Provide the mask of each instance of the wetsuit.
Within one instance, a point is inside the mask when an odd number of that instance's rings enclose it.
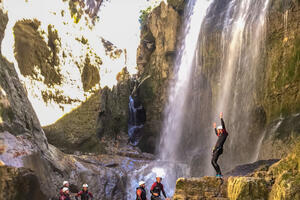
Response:
[[[65,186],[61,187],[60,192],[61,193],[59,193],[61,197],[64,193],[63,192],[63,188],[67,186]],[[67,187],[67,188],[68,188],[69,187]]]
[[[152,193],[151,200],[155,200],[161,196],[161,191],[162,193],[165,198],[167,198],[166,194],[164,190],[163,184],[156,182],[152,185],[152,186],[150,190],[151,195]],[[159,196],[154,196],[154,193],[157,193],[158,195]]]
[[[80,191],[80,192],[76,194],[75,199],[78,200],[79,195],[81,198],[81,200],[92,200],[93,198],[93,197],[92,193],[91,193],[87,191],[82,191],[84,190]]]
[[[215,127],[215,132],[218,137],[218,139],[213,150],[213,153],[211,162],[213,166],[216,171],[217,175],[221,175],[221,171],[219,165],[217,163],[219,157],[223,152],[223,146],[225,142],[228,135],[228,132],[226,130],[225,124],[222,118],[221,117],[221,121],[223,132],[219,134],[218,134],[217,130]]]
[[[71,200],[69,195],[67,194],[62,194],[59,199],[60,200]]]
[[[136,193],[137,195],[136,200],[147,200],[146,195],[146,191],[143,187],[139,187],[136,189]]]

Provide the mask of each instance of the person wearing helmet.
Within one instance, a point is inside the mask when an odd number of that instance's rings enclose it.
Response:
[[[162,179],[162,177],[158,176],[156,177],[156,181],[152,186],[150,190],[151,196],[151,200],[155,200],[160,199],[161,193],[162,193],[165,198],[167,198],[166,194],[164,190],[163,184],[161,183]]]
[[[63,185],[60,190],[60,195],[64,194],[63,193],[63,188],[66,188],[64,187],[69,188],[69,182],[67,181],[63,181]]]
[[[213,149],[213,153],[211,162],[216,172],[216,177],[218,178],[222,178],[222,175],[221,170],[217,162],[219,157],[223,152],[223,146],[225,142],[228,135],[223,118],[223,114],[221,111],[220,116],[221,122],[221,126],[216,127],[216,123],[214,123],[214,126],[215,132],[218,137],[218,139]]]
[[[139,184],[139,186],[136,190],[136,196],[137,194],[136,200],[147,200],[146,196],[145,183],[144,181],[140,181]]]
[[[63,192],[61,195],[59,199],[60,200],[71,200],[71,199],[69,195],[69,188],[65,187],[62,189],[62,193]]]
[[[75,199],[78,200],[79,195],[81,198],[81,200],[92,200],[93,198],[92,192],[91,194],[88,190],[88,184],[83,184],[82,189],[80,192],[76,194]]]

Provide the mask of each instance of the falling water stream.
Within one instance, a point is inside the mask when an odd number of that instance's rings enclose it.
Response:
[[[130,179],[129,184],[128,199],[134,199],[136,184],[139,180],[144,180],[149,188],[154,181],[157,174],[163,177],[163,182],[165,186],[167,195],[172,196],[174,192],[175,185],[177,178],[184,176],[188,176],[189,171],[186,163],[178,161],[176,155],[182,132],[182,124],[184,115],[182,111],[186,105],[187,94],[193,68],[193,66],[198,39],[200,32],[202,23],[205,17],[208,8],[212,1],[206,0],[191,0],[186,7],[184,19],[185,20],[182,32],[184,38],[179,50],[175,63],[175,78],[171,81],[169,91],[169,99],[165,110],[163,130],[162,131],[162,138],[160,143],[159,158],[157,161],[153,162],[141,169],[134,172]]]
[[[186,8],[186,15],[183,33],[184,39],[179,49],[179,53],[175,61],[174,72],[174,77],[170,82],[168,100],[165,108],[163,125],[158,160],[131,174],[129,182],[128,199],[132,199],[138,181],[143,179],[149,188],[153,182],[157,173],[161,173],[169,196],[173,195],[176,179],[181,176],[187,177],[192,176],[214,175],[213,170],[210,164],[211,150],[217,139],[211,126],[213,121],[219,122],[218,113],[223,110],[226,125],[230,135],[225,147],[224,160],[221,159],[222,167],[227,170],[233,168],[238,164],[255,161],[263,131],[255,132],[256,128],[252,124],[253,119],[252,115],[260,108],[256,105],[259,77],[264,52],[265,30],[265,21],[269,0],[229,0],[219,1],[195,0],[189,2]],[[206,53],[219,55],[212,59],[219,61],[212,65]],[[208,74],[207,66],[217,69],[214,74]],[[209,40],[213,30],[217,30],[213,41]],[[218,46],[216,52],[210,51],[210,46]]]

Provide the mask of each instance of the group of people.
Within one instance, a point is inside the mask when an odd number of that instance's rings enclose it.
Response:
[[[92,200],[93,198],[93,197],[92,193],[88,191],[88,184],[83,184],[82,189],[82,190],[75,195],[75,199],[78,200],[80,196],[80,200]],[[59,200],[71,200],[69,188],[69,182],[64,180],[63,185],[60,190],[60,196]]]
[[[221,125],[217,127],[216,123],[213,124],[215,133],[218,138],[212,152],[212,157],[211,162],[216,172],[216,177],[218,178],[223,178],[220,167],[217,162],[220,156],[223,152],[223,147],[226,140],[228,136],[228,133],[226,129],[224,120],[223,119],[223,114],[221,111],[220,115]],[[167,198],[162,182],[161,184],[162,178],[158,176],[157,175],[156,180],[156,181],[152,186],[150,190],[151,196],[151,200],[160,200],[161,198],[161,192],[166,199],[168,199]],[[145,187],[145,182],[140,180],[139,185],[139,186],[136,190],[136,200],[147,200],[147,193]]]
[[[164,188],[163,184],[161,183],[162,179],[162,177],[158,176],[156,178],[156,183],[155,181],[151,187],[150,191],[151,195],[151,200],[161,200],[161,194],[166,198],[164,199],[168,199],[165,191]],[[139,183],[139,187],[136,190],[136,200],[147,200],[147,193],[145,188],[146,186],[144,181],[140,181]]]

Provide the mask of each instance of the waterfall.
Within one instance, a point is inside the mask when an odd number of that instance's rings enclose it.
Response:
[[[211,1],[190,1],[186,11],[185,23],[183,32],[184,38],[175,62],[173,78],[170,82],[168,97],[168,101],[165,108],[163,125],[159,151],[159,160],[151,163],[131,176],[131,184],[142,178],[147,181],[147,187],[151,177],[153,182],[155,171],[161,170],[164,175],[163,182],[166,186],[169,195],[173,194],[175,184],[174,180],[180,176],[195,176],[214,175],[210,161],[211,157],[211,150],[217,139],[213,131],[212,125],[214,121],[219,123],[219,112],[223,111],[226,125],[229,132],[229,137],[225,145],[224,155],[219,158],[223,172],[232,168],[239,164],[255,161],[257,157],[257,149],[260,145],[264,133],[260,124],[255,123],[255,116],[260,116],[263,111],[258,103],[258,94],[261,86],[259,80],[263,80],[262,66],[264,57],[265,26],[266,16],[270,0],[237,0]]]
[[[213,113],[217,117],[219,112],[223,111],[225,115],[224,118],[228,125],[230,134],[227,146],[228,154],[232,156],[225,162],[227,166],[232,167],[232,164],[239,164],[245,162],[250,162],[255,161],[257,144],[260,137],[259,133],[253,133],[256,131],[253,127],[253,119],[252,115],[255,111],[256,107],[256,96],[258,79],[261,67],[262,51],[265,33],[265,17],[269,1],[251,0],[237,1],[231,1],[227,9],[228,14],[224,20],[221,40],[222,48],[222,52],[220,76],[220,86],[218,90],[216,109]],[[215,139],[211,139],[212,146]]]
[[[197,45],[202,23],[204,19],[211,1],[209,0],[190,0],[186,6],[186,7],[183,19],[185,20],[183,27],[182,34],[184,38],[179,48],[175,63],[174,72],[174,79],[170,82],[169,93],[169,97],[164,116],[164,122],[159,151],[159,159],[145,166],[129,175],[130,178],[128,182],[127,199],[135,199],[135,188],[137,187],[136,183],[140,180],[145,180],[148,189],[152,185],[155,180],[155,176],[158,174],[163,177],[163,184],[165,185],[165,189],[168,196],[172,196],[174,192],[176,181],[179,177],[188,176],[189,171],[188,168],[187,163],[179,162],[175,152],[179,151],[178,146],[180,142],[182,130],[182,123],[184,120],[184,111],[186,104],[188,89],[194,65],[195,58],[197,50]]]
[[[178,160],[177,153],[181,137],[183,131],[182,131],[186,104],[189,88],[192,73],[194,65],[194,60],[196,53],[197,45],[202,23],[206,15],[208,8],[212,1],[204,0],[201,1],[190,1],[188,8],[187,19],[185,23],[185,28],[183,33],[185,37],[183,42],[179,50],[178,56],[175,62],[175,78],[171,81],[169,91],[169,95],[168,102],[165,109],[164,120],[161,142],[160,147],[160,156],[162,160],[167,160],[174,161]]]

